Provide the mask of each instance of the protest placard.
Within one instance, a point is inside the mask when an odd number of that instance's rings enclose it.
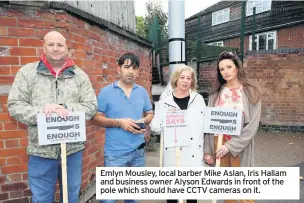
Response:
[[[206,107],[205,111],[204,124],[204,132],[206,133],[221,134],[236,135],[240,135],[242,122],[242,111],[235,109],[230,108],[212,107]]]
[[[67,156],[66,151],[66,143],[79,142],[86,141],[86,133],[85,116],[85,112],[69,112],[69,114],[66,118],[58,116],[57,113],[47,117],[44,113],[37,114],[38,139],[39,145],[44,145],[61,144],[61,159],[62,181],[62,185],[63,203],[68,203],[67,169],[66,160]]]
[[[39,145],[48,145],[65,143],[72,142],[81,142],[86,140],[85,127],[86,129],[85,122],[85,117],[84,112],[71,112],[67,118],[62,118],[54,114],[54,115],[47,117],[43,113],[37,114],[38,133],[38,137]]]
[[[164,125],[164,134],[166,137],[166,139],[164,139],[164,147],[174,147],[189,146],[190,144],[189,130],[188,125],[186,119],[186,115],[187,111],[183,110],[175,110],[171,111],[168,111],[165,116]]]

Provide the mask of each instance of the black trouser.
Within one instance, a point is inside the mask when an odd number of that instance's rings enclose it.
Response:
[[[167,203],[176,203],[179,201],[177,200],[167,200]],[[187,203],[197,203],[197,200],[187,200]]]

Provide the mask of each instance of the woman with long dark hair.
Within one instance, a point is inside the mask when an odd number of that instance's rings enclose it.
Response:
[[[204,152],[205,150],[204,159],[208,164],[214,164],[214,158],[221,159],[220,166],[223,167],[251,167],[254,163],[254,138],[258,129],[260,118],[261,110],[260,89],[253,81],[249,80],[240,60],[237,55],[230,52],[222,52],[219,57],[217,65],[217,75],[214,88],[211,92],[209,98],[208,106],[213,107],[219,107],[239,109],[243,112],[243,124],[240,136],[228,135],[223,135],[222,146],[217,150],[217,144],[219,135],[205,135]],[[241,200],[241,203],[254,203],[254,200]],[[236,200],[225,200],[225,203],[236,203]]]

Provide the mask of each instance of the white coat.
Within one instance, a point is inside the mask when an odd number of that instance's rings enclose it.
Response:
[[[186,113],[186,121],[189,127],[189,133],[190,145],[186,147],[180,147],[180,167],[186,166],[190,166],[195,167],[205,166],[203,158],[204,152],[203,148],[204,144],[204,136],[203,129],[204,117],[204,113],[206,105],[204,100],[202,96],[195,92],[191,92]],[[159,110],[155,109],[155,114],[153,119],[150,125],[152,131],[159,134],[163,133],[164,120],[164,116],[169,108],[175,108],[176,110],[180,110],[179,106],[175,102],[172,95],[166,97],[159,101]],[[172,167],[176,166],[176,147],[171,147],[169,148],[163,148],[163,166],[168,167]],[[166,139],[166,135],[164,135],[164,140]]]

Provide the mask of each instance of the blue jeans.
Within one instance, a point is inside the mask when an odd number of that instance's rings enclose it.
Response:
[[[53,203],[54,199],[56,180],[58,178],[60,186],[60,202],[62,202],[62,182],[61,163],[61,159],[48,159],[35,156],[29,156],[28,166],[28,170],[29,186],[32,192],[32,203]],[[82,161],[83,150],[67,156],[67,174],[68,196],[68,203],[78,203],[79,193],[81,185]]]
[[[124,155],[116,156],[105,156],[104,159],[104,166],[107,167],[144,167],[145,165],[145,150],[143,149],[138,149],[140,150],[136,150]],[[116,203],[116,200],[100,200],[100,203]],[[125,200],[124,203],[136,203],[139,201],[133,200]]]

